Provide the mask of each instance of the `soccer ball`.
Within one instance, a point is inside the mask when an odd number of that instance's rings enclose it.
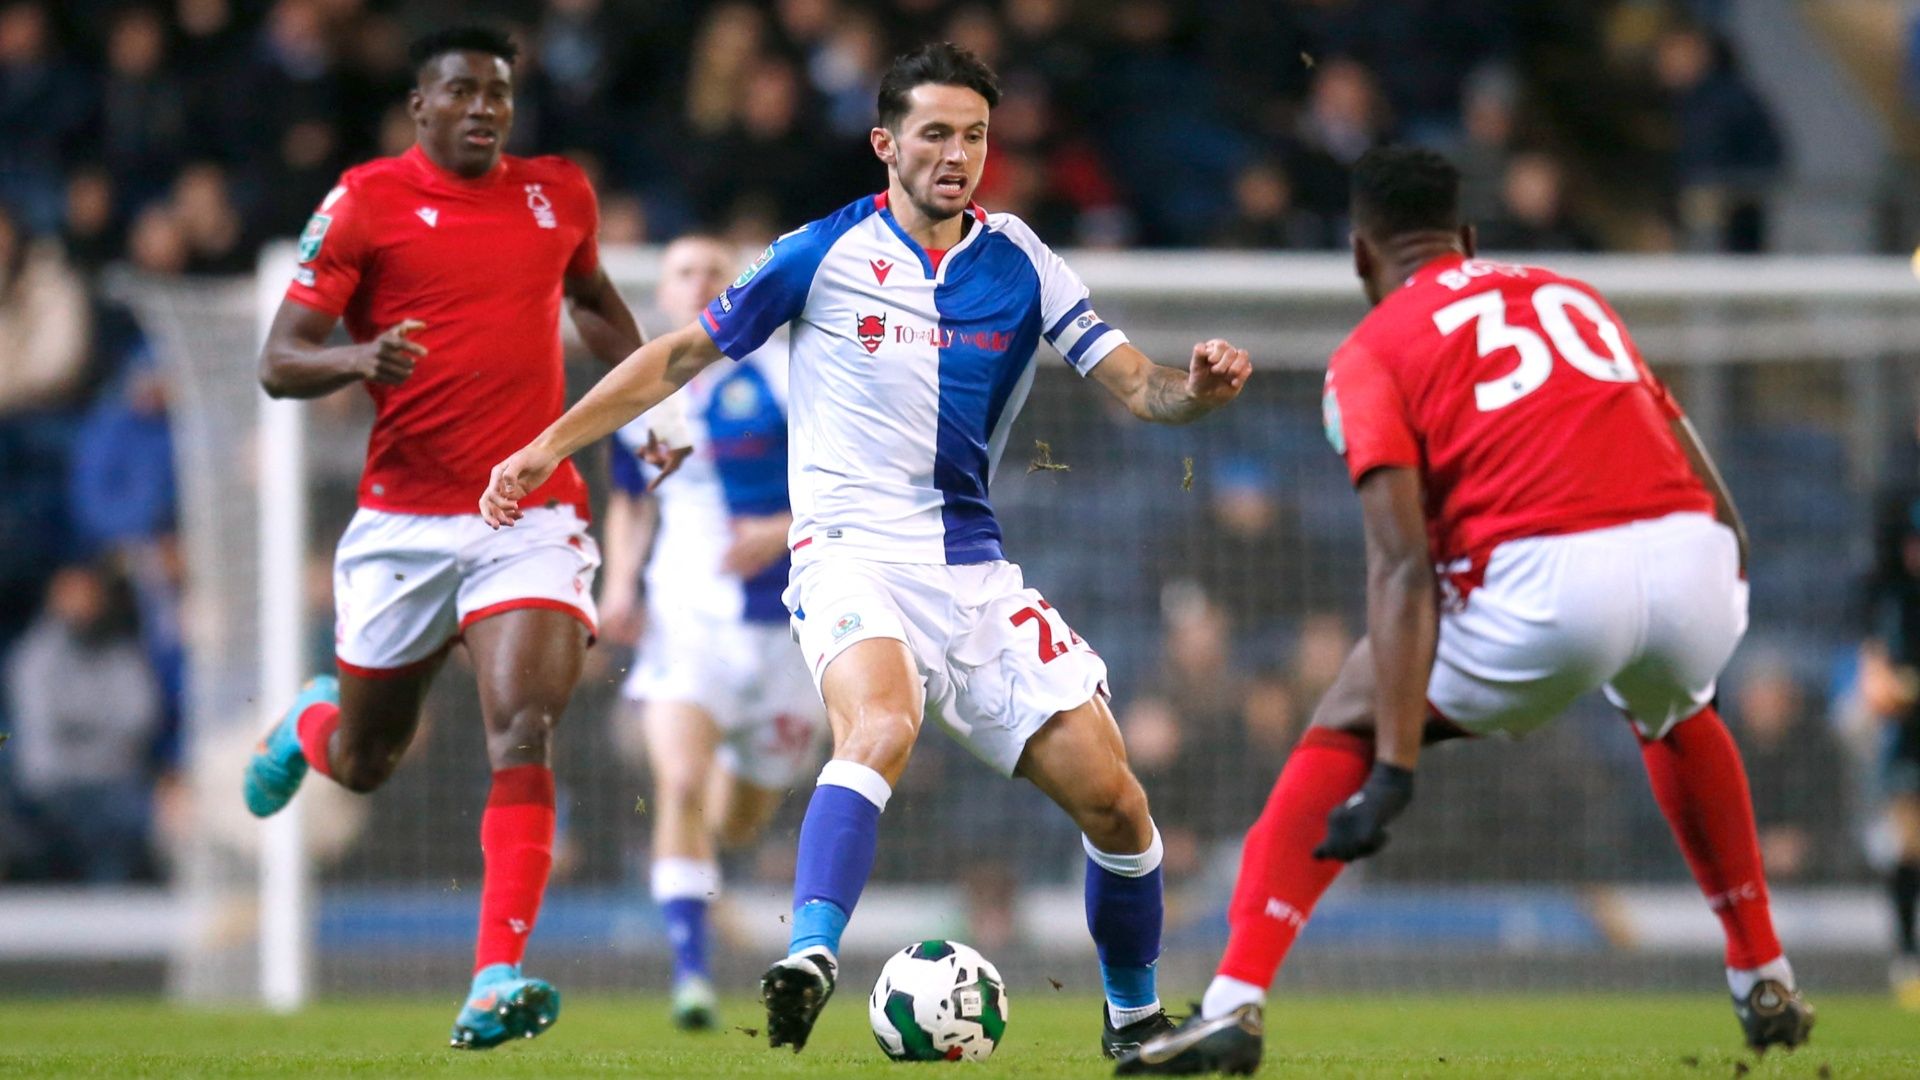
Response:
[[[971,947],[956,942],[930,940],[916,943],[892,955],[882,969],[869,1001],[870,1022],[879,1047],[892,1059],[901,1061],[984,1060],[991,1054],[1004,1034],[1009,1008],[1004,985],[995,967]]]

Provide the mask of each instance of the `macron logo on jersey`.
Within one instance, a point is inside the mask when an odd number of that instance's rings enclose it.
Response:
[[[883,285],[894,264],[884,259],[870,259],[869,262],[877,283]]]
[[[438,209],[427,207],[421,207],[414,212],[425,224],[431,228],[437,227]]]

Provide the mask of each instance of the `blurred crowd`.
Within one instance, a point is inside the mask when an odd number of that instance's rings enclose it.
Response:
[[[184,667],[179,624],[182,590],[166,378],[137,322],[102,287],[115,269],[161,278],[252,273],[260,243],[294,235],[344,167],[409,145],[407,41],[422,30],[478,18],[511,24],[522,44],[513,153],[566,153],[587,168],[601,195],[604,244],[652,243],[699,225],[751,247],[881,184],[866,141],[879,74],[894,53],[934,36],[963,43],[997,67],[1003,91],[980,201],[1024,216],[1055,246],[1327,249],[1345,243],[1345,167],[1372,144],[1402,138],[1446,149],[1463,167],[1469,212],[1495,250],[1764,249],[1765,187],[1787,158],[1768,112],[1717,29],[1725,6],[1705,0],[1111,0],[413,0],[0,0],[0,469],[10,478],[11,513],[0,516],[0,733],[0,878],[120,880],[156,874],[150,834],[174,797]],[[1319,520],[1344,492],[1276,503],[1274,474],[1244,460],[1203,478],[1209,528],[1167,528],[1165,557],[1147,561],[1153,609],[1108,609],[1137,641],[1124,718],[1144,775],[1163,795],[1171,849],[1186,859],[1236,831],[1328,679],[1356,623],[1323,593],[1357,582],[1356,548]],[[1235,588],[1229,569],[1278,545],[1302,552],[1329,585],[1290,580]],[[1062,564],[1047,573],[1063,583],[1086,569]],[[1248,631],[1256,612],[1283,613]]]

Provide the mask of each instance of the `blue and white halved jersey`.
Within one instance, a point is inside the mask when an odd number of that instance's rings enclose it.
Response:
[[[783,557],[746,580],[721,570],[721,562],[732,542],[731,518],[786,513],[788,504],[787,367],[779,349],[771,344],[735,365],[709,367],[696,375],[678,395],[684,402],[691,453],[674,476],[656,490],[661,518],[645,573],[649,606],[660,610],[697,613],[720,619],[783,623],[790,617],[780,598],[789,576],[789,559]],[[646,446],[652,413],[637,418],[617,432],[611,474],[614,486],[632,495],[645,492],[647,472],[635,455]]]
[[[1003,559],[1002,535],[988,500],[989,480],[1032,382],[1036,350],[1044,338],[1083,375],[1127,338],[1093,313],[1082,280],[1017,217],[969,208],[965,236],[936,263],[896,222],[883,195],[867,197],[778,239],[702,314],[701,323],[724,354],[738,359],[755,351],[781,326],[790,324],[789,488],[795,521],[790,538],[796,563],[845,554],[884,562],[964,564]]]

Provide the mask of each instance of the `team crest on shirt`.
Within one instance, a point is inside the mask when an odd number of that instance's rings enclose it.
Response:
[[[331,216],[323,213],[316,213],[309,220],[300,237],[299,244],[299,261],[303,263],[312,262],[319,254],[332,221]]]
[[[871,354],[877,351],[884,337],[886,328],[886,317],[884,313],[879,315],[857,315],[856,334],[861,345]]]
[[[535,219],[537,226],[543,229],[554,229],[559,226],[550,199],[542,190],[542,184],[535,183],[524,185],[527,196],[527,204]]]
[[[861,616],[857,613],[849,613],[840,617],[836,622],[832,630],[832,637],[836,641],[859,629],[861,625]]]

